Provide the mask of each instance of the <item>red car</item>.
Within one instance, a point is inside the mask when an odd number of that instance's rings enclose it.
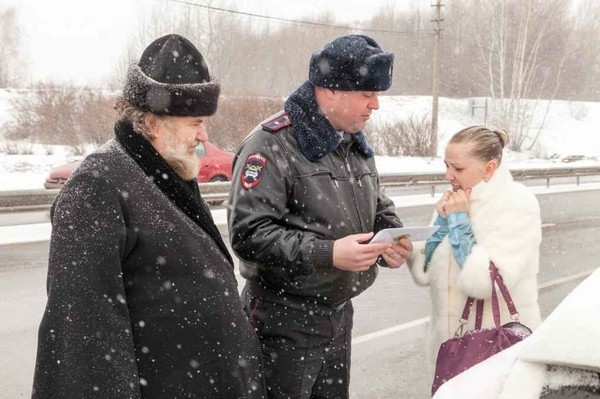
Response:
[[[234,154],[220,149],[214,145],[208,142],[200,143],[196,149],[196,153],[200,159],[201,168],[196,180],[200,183],[207,182],[230,181],[232,177],[232,165]],[[79,160],[57,166],[51,170],[44,183],[44,188],[49,189],[62,188],[66,181],[73,172],[80,164],[82,160]]]

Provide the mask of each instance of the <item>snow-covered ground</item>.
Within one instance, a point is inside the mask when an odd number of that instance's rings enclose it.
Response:
[[[551,105],[538,143],[532,151],[521,153],[506,152],[504,159],[509,168],[546,167],[566,166],[559,159],[568,155],[583,155],[588,159],[568,164],[574,166],[600,165],[600,139],[599,135],[600,123],[600,103],[555,101]],[[52,146],[32,145],[30,155],[9,155],[3,152],[7,143],[1,137],[3,123],[11,119],[10,98],[22,94],[21,90],[0,90],[0,190],[42,189],[44,179],[52,167],[74,159],[66,147]],[[439,117],[439,154],[443,156],[443,149],[452,134],[464,127],[484,122],[481,113],[471,118],[468,107],[468,99],[458,99],[440,98]],[[431,107],[431,96],[381,96],[380,101],[380,109],[374,113],[372,124],[415,117],[419,118],[430,113]],[[445,171],[442,158],[389,157],[377,156],[376,161],[380,174],[432,171]],[[539,126],[546,109],[546,102],[541,102],[536,104],[532,126]],[[556,154],[558,159],[548,159],[551,154]]]
[[[600,103],[555,101],[550,106],[539,141],[534,150],[521,153],[506,151],[503,160],[509,168],[546,168],[570,166],[600,166]],[[71,155],[67,147],[32,144],[30,155],[10,155],[2,151],[7,143],[2,141],[2,123],[11,119],[10,98],[21,94],[22,90],[0,90],[0,191],[43,189],[43,183],[48,173],[54,166],[80,158]],[[375,160],[380,173],[444,172],[443,150],[452,134],[464,127],[484,122],[482,114],[470,116],[468,99],[458,99],[440,98],[439,119],[439,156],[435,158],[397,157],[376,156]],[[374,113],[372,124],[411,118],[420,119],[431,111],[431,96],[381,96],[380,109]],[[0,244],[30,241],[47,240],[50,234],[50,223],[40,223],[32,225],[0,227]],[[427,194],[392,198],[398,207],[420,204],[433,204],[436,200]],[[537,187],[532,189],[538,194],[563,190],[598,189],[598,184],[590,184],[583,187]],[[536,105],[532,126],[539,128],[547,103],[531,103]],[[561,162],[561,158],[568,155],[584,155],[586,159],[567,164]],[[225,224],[225,210],[215,210],[213,216],[217,224]],[[556,154],[556,158],[548,158],[552,154]],[[94,148],[87,148],[88,154]]]
[[[543,100],[524,100],[524,107],[532,116],[529,126],[529,136],[534,138],[541,126],[539,138],[531,151],[526,154],[519,154],[516,158],[547,158],[556,153],[561,158],[567,155],[580,155],[600,159],[600,103],[596,102],[568,101],[557,100],[550,102]],[[469,108],[469,99],[439,98],[439,145],[438,154],[442,153],[449,138],[456,132],[465,127],[476,124],[484,124],[484,113],[482,109],[476,109],[473,118]],[[432,101],[431,96],[380,96],[380,110],[373,115],[373,122],[390,121],[415,117],[420,120],[423,115],[431,115]],[[487,121],[490,125],[495,113],[493,104],[489,100]]]
[[[545,168],[571,166],[600,166],[600,140],[597,133],[600,122],[600,103],[554,101],[551,106],[538,145],[534,151],[519,153],[506,151],[504,161],[509,168]],[[12,117],[8,99],[21,91],[0,90],[0,191],[42,189],[45,178],[52,167],[79,158],[70,154],[66,146],[45,146],[37,144],[31,145],[31,155],[10,155],[2,151],[7,143],[1,140],[1,125]],[[472,118],[469,114],[467,99],[453,99],[441,98],[440,102],[439,127],[440,132],[438,157],[432,158],[375,156],[380,174],[420,172],[443,172],[445,168],[443,161],[443,150],[451,135],[462,128],[470,125],[482,123],[482,117]],[[419,118],[429,113],[431,108],[431,98],[424,96],[382,96],[380,102],[380,110],[374,114],[373,123],[414,117]],[[34,225],[0,227],[0,244],[14,243],[28,241],[47,240],[50,233],[50,226],[47,222]],[[433,204],[435,199],[428,195],[417,195],[392,198],[398,207],[420,204]],[[591,184],[586,187],[534,188],[537,193],[579,189],[598,189],[598,185]],[[585,155],[588,159],[566,164],[559,160],[566,155]],[[212,213],[217,224],[225,224],[225,210],[217,210]],[[545,104],[538,104],[533,124],[538,123],[545,109]],[[558,158],[550,159],[539,158],[539,154],[557,154]],[[92,152],[94,148],[88,148],[87,152]]]

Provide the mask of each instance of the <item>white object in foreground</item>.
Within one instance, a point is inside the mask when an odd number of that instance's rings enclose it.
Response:
[[[600,269],[598,269],[572,291],[534,332],[526,339],[476,365],[443,384],[435,394],[434,399],[476,399],[483,398],[514,399],[538,399],[544,386],[549,381],[547,365],[570,367],[574,370],[587,370],[600,373],[600,322],[597,316],[597,310],[600,306],[600,296],[598,292],[600,285]]]

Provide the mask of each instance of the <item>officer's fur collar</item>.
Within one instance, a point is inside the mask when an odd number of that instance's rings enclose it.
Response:
[[[201,197],[196,180],[185,181],[179,177],[148,141],[139,134],[135,133],[131,124],[127,122],[120,121],[115,124],[115,133],[118,141],[144,172],[147,176],[151,177],[155,185],[178,207],[200,227],[211,236],[233,266],[233,261],[212,218],[209,210]]]
[[[291,94],[285,103],[284,109],[289,116],[293,127],[293,131],[298,141],[301,152],[313,163],[331,152],[339,146],[342,140],[340,136],[326,118],[320,111],[314,95],[314,87],[311,83],[307,81]],[[352,134],[353,141],[358,145],[361,152],[368,158],[373,157],[373,152],[362,132]]]

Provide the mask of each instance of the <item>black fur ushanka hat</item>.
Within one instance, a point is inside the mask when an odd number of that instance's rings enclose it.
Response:
[[[364,35],[346,35],[338,38],[327,44],[321,49],[313,52],[310,62],[309,73],[309,81],[315,86],[344,91],[385,91],[391,87],[394,56],[392,52],[384,52],[374,39]]]
[[[216,112],[220,90],[219,84],[211,80],[207,66],[202,55],[190,41],[180,35],[170,34],[157,39],[148,46],[142,54],[138,63],[131,66],[128,72],[123,92],[124,98],[133,105],[146,112],[162,115],[183,116],[209,116]]]

